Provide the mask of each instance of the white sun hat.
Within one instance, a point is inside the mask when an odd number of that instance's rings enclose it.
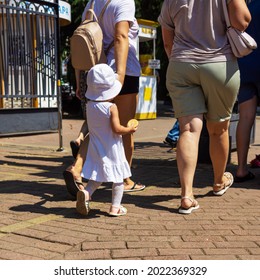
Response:
[[[87,99],[95,101],[103,101],[111,99],[118,95],[121,90],[122,86],[122,85],[117,78],[117,74],[115,73],[114,72],[112,68],[106,64],[97,64],[90,69],[87,75],[87,90],[85,95]]]

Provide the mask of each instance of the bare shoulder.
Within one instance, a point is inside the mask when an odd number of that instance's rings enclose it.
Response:
[[[110,107],[110,112],[116,114],[114,113],[118,113],[118,109],[116,104],[114,102]]]

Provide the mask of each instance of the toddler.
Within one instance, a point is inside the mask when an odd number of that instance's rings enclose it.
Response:
[[[112,189],[112,203],[109,211],[109,215],[114,216],[121,216],[127,214],[127,209],[120,204],[123,196],[124,186],[124,178],[129,178],[131,174],[130,168],[125,156],[124,148],[122,139],[122,135],[129,133],[133,133],[137,130],[137,126],[132,125],[127,127],[120,125],[119,115],[117,107],[112,101],[120,92],[122,85],[117,79],[117,75],[113,71],[111,67],[106,64],[98,64],[91,68],[87,76],[87,86],[86,97],[88,100],[86,107],[88,125],[90,138],[86,160],[83,167],[82,176],[89,180],[85,189],[78,191],[77,196],[76,211],[83,215],[87,215],[90,209],[89,205],[93,192],[104,182],[113,182]]]

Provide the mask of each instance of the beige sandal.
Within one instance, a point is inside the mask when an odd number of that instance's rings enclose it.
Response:
[[[234,181],[233,175],[229,172],[226,172],[222,175],[228,180],[225,180],[227,181],[221,184],[214,184],[213,189],[213,194],[217,196],[221,196],[226,193],[226,192],[232,185]],[[226,184],[228,185],[225,185]]]
[[[86,196],[87,194],[86,190],[79,190],[77,193],[77,197],[76,208],[77,212],[81,214],[82,215],[88,215],[90,208],[89,204],[90,204],[89,200],[86,200]]]
[[[188,214],[193,213],[191,212],[200,208],[198,207],[200,207],[198,203],[195,199],[188,197],[184,196],[186,197],[182,197],[181,202],[183,199],[187,199],[190,200],[191,204],[192,203],[190,207],[189,208],[185,208],[181,206],[179,207],[178,212],[181,214]]]

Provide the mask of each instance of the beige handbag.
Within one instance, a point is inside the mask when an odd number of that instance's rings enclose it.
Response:
[[[230,23],[228,12],[226,0],[222,0],[223,7],[224,13],[227,29],[227,35],[232,51],[236,57],[241,57],[245,56],[249,54],[255,49],[257,48],[257,44],[255,40],[247,33],[242,31],[240,31],[232,27]]]

